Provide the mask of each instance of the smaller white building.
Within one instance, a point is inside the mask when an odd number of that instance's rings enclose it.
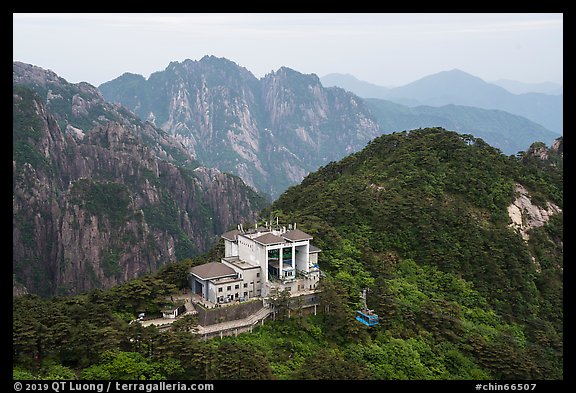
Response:
[[[192,291],[208,301],[216,304],[247,300],[254,297],[267,297],[276,291],[288,290],[293,296],[307,292],[315,292],[320,278],[320,271],[318,265],[318,255],[321,250],[310,243],[313,237],[296,228],[296,224],[289,226],[288,231],[285,227],[273,226],[258,227],[245,231],[241,227],[223,234],[225,255],[220,262],[212,262],[191,268],[189,278]]]
[[[226,303],[235,300],[239,300],[241,296],[241,292],[240,288],[243,281],[239,273],[228,265],[220,262],[212,262],[190,268],[190,280],[192,292],[199,295],[203,298],[215,303]]]

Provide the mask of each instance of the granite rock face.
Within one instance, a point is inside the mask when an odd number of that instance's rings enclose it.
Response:
[[[510,226],[518,230],[524,240],[529,240],[529,229],[536,227],[540,227],[546,224],[552,215],[562,211],[558,206],[546,200],[546,207],[541,207],[532,203],[531,197],[527,189],[518,182],[515,187],[516,198],[511,205],[508,206],[508,214],[512,222],[511,222]]]
[[[15,293],[20,294],[28,292],[46,295],[77,293],[97,287],[108,287],[155,270],[162,265],[202,253],[212,246],[220,234],[239,222],[253,222],[259,210],[266,206],[266,201],[238,178],[215,169],[202,167],[181,144],[165,132],[140,120],[123,107],[106,103],[96,88],[85,83],[70,84],[52,72],[21,63],[14,63],[13,114],[13,277]]]
[[[171,62],[165,70],[154,73],[146,80],[141,75],[125,74],[98,87],[108,101],[119,103],[129,108],[142,118],[153,120],[155,124],[175,137],[202,163],[239,176],[249,185],[275,198],[289,187],[301,181],[307,174],[332,161],[337,160],[364,147],[368,141],[381,134],[377,123],[358,97],[339,88],[324,88],[316,74],[304,75],[285,66],[258,79],[246,69],[227,59],[207,55],[198,61]]]

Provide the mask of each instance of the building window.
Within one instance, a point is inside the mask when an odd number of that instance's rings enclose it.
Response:
[[[218,290],[218,292],[222,292],[222,287],[219,287]]]
[[[248,287],[248,283],[244,283],[243,286],[243,288],[247,288]]]
[[[260,273],[258,272],[256,275],[256,277],[260,277]]]
[[[248,296],[248,292],[244,292],[244,294],[243,294],[245,298]]]
[[[227,291],[231,291],[231,286],[227,286]]]
[[[236,284],[235,287],[235,289],[239,289],[239,284]]]

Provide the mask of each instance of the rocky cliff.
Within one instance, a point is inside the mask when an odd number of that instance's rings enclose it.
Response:
[[[98,87],[106,99],[126,106],[142,118],[151,120],[159,127],[175,136],[200,162],[240,176],[246,183],[275,198],[288,187],[301,181],[306,174],[329,162],[361,149],[371,139],[380,134],[377,124],[358,97],[339,88],[323,88],[317,75],[305,75],[285,67],[258,79],[246,69],[227,59],[206,56],[198,61],[173,62],[163,71],[154,73],[146,80],[141,75],[125,74]]]
[[[14,63],[13,112],[13,263],[14,285],[18,293],[27,291],[44,295],[75,293],[97,287],[106,287],[155,270],[161,265],[201,253],[213,245],[219,234],[239,222],[252,222],[265,201],[237,177],[203,167],[171,136],[149,124],[140,121],[126,109],[106,103],[95,88],[87,84],[70,84],[48,71],[20,63]]]
[[[549,220],[551,216],[562,211],[557,205],[549,201],[546,201],[546,207],[541,207],[532,203],[528,190],[520,184],[515,184],[516,199],[508,207],[508,214],[512,222],[510,226],[518,231],[524,240],[529,240],[529,233],[532,228],[544,226]]]
[[[521,183],[515,183],[515,199],[508,207],[508,214],[511,220],[510,226],[520,233],[525,242],[529,240],[532,228],[538,228],[546,225],[552,216],[562,212],[562,209],[557,205],[539,195],[533,196]],[[543,142],[534,142],[526,152],[522,152],[521,159],[525,164],[534,166],[540,169],[544,174],[541,179],[547,181],[558,181],[563,170],[563,137],[559,137],[552,143],[551,147],[547,147]]]

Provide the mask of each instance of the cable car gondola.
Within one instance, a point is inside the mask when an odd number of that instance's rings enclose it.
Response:
[[[356,320],[370,327],[379,324],[379,318],[377,314],[375,314],[373,310],[367,308],[366,299],[366,288],[362,292],[363,306],[364,306],[362,310],[356,310]]]

